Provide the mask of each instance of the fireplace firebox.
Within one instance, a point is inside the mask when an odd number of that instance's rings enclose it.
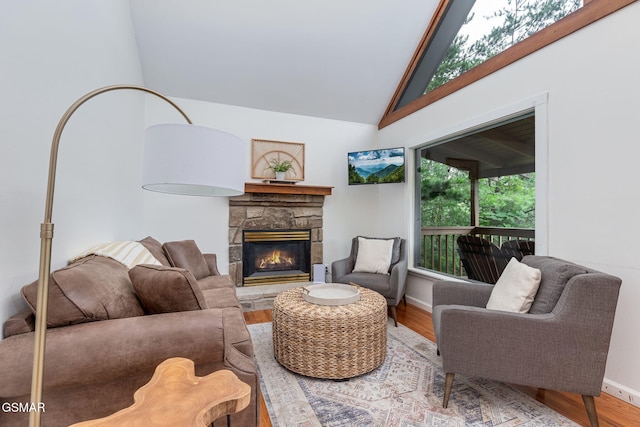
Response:
[[[243,230],[242,254],[243,262],[243,286],[251,286],[278,283],[305,282],[310,280],[310,260],[311,234],[310,229],[304,230]]]

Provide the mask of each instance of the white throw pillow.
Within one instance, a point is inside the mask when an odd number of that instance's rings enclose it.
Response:
[[[521,313],[528,313],[538,289],[541,279],[541,271],[519,262],[516,258],[512,258],[499,278],[492,291],[486,307],[488,309]]]
[[[387,274],[390,267],[394,240],[392,239],[369,239],[358,236],[358,248],[355,265],[353,272],[363,272],[383,274]]]

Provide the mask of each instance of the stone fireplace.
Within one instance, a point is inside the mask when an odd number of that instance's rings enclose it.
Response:
[[[323,207],[325,195],[331,195],[331,187],[321,187],[285,184],[245,183],[245,195],[229,197],[229,273],[236,286],[249,286],[310,281],[310,272],[312,264],[323,263]]]

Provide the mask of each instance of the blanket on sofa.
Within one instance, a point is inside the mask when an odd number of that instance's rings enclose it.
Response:
[[[96,255],[111,258],[125,265],[129,270],[139,264],[163,265],[151,254],[149,250],[140,243],[135,241],[115,241],[115,242],[99,244],[88,249],[71,260],[72,263],[84,257],[91,255]]]

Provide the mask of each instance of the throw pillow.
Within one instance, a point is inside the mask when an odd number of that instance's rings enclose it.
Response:
[[[64,268],[55,271],[50,274],[47,322],[47,326],[54,327],[93,321],[139,316],[145,314],[135,294],[128,276],[126,267],[114,259],[98,256],[88,256]],[[36,313],[38,280],[22,288],[21,292],[23,297],[33,312]]]
[[[356,256],[356,260],[353,272],[364,272],[382,274],[388,274],[391,263],[394,239],[374,239],[358,237],[358,251]]]
[[[550,313],[553,310],[569,280],[576,275],[588,273],[585,267],[552,257],[542,256],[527,256],[522,259],[522,263],[541,270],[542,274],[541,282],[535,299],[530,309],[529,313],[542,314]]]
[[[541,271],[521,263],[515,258],[511,258],[505,269],[500,276],[493,289],[486,307],[488,309],[521,313],[527,313],[530,308],[538,289],[541,278]]]
[[[182,240],[184,241],[167,242],[163,244],[163,248],[171,265],[171,266],[186,269],[193,273],[196,279],[198,280],[211,274],[206,261],[203,255],[194,240]]]
[[[204,296],[194,276],[190,271],[180,268],[152,265],[139,265],[128,271],[135,291],[147,314],[153,314],[184,311],[198,310],[207,308]]]
[[[143,245],[150,251],[154,258],[158,260],[162,265],[169,266],[171,265],[162,247],[162,243],[150,236],[148,236],[138,242]]]
[[[358,242],[360,237],[364,239],[388,240],[393,240],[393,245],[391,261],[391,265],[396,264],[400,259],[401,239],[400,237],[388,238],[370,237],[366,236],[358,236],[358,239],[355,240],[355,250],[354,254],[358,252]]]

